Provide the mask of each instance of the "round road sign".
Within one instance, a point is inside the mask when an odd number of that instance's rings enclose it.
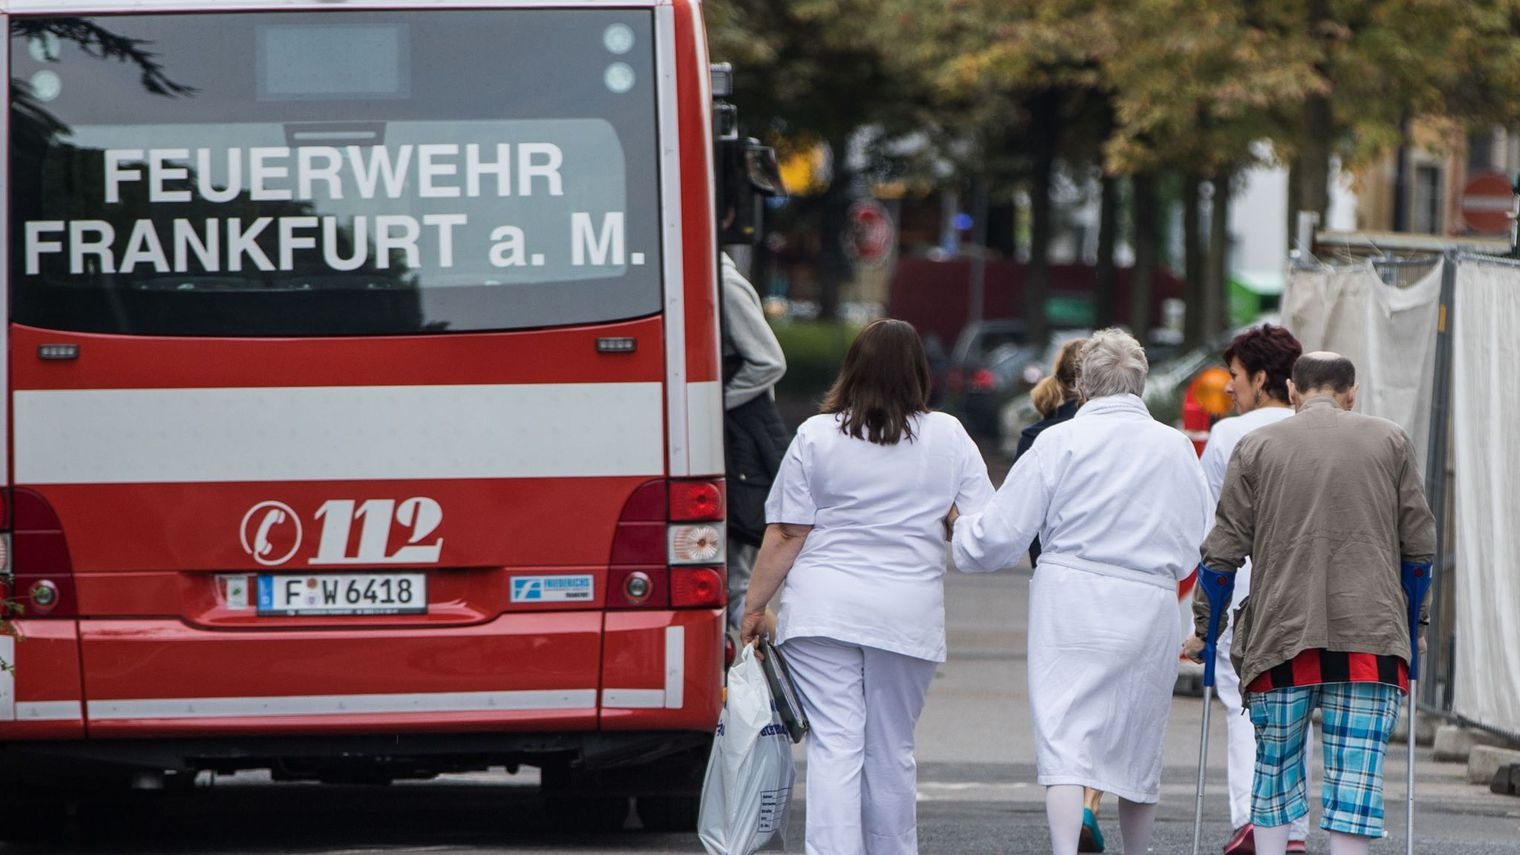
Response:
[[[1495,172],[1484,172],[1473,175],[1463,189],[1461,200],[1461,215],[1468,228],[1474,232],[1482,234],[1504,234],[1509,230],[1511,220],[1509,215],[1514,205],[1514,193],[1509,180],[1502,174]]]
[[[884,263],[892,251],[895,240],[895,227],[886,208],[873,198],[856,202],[849,209],[847,219],[848,223],[845,238],[845,250],[862,266],[873,268]]]

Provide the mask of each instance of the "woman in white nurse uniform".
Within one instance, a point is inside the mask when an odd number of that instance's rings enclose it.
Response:
[[[1028,674],[1039,784],[1046,787],[1047,815],[1054,855],[1076,854],[1082,822],[1084,786],[1118,795],[1123,852],[1134,855],[1147,852],[1159,795],[1163,745],[1181,633],[1176,616],[1176,584],[1193,569],[1213,504],[1193,447],[1181,433],[1154,420],[1140,398],[1149,369],[1143,349],[1127,332],[1104,329],[1093,336],[1082,356],[1077,388],[1085,402],[1073,419],[1045,430],[1014,466],[991,503],[981,513],[965,513],[954,519],[953,552],[957,568],[970,572],[992,571],[1015,564],[1037,534],[1043,547],[1030,592]]]
[[[870,323],[854,341],[820,414],[803,423],[789,448],[767,503],[767,527],[746,599],[741,636],[747,644],[762,630],[767,602],[781,588],[776,630],[811,724],[807,745],[806,851],[815,855],[898,855],[917,852],[914,729],[937,664],[945,659],[943,576],[946,563],[943,522],[952,505],[977,510],[992,498],[992,487],[977,447],[954,416],[928,411],[929,371],[922,343],[909,323],[887,319]]]

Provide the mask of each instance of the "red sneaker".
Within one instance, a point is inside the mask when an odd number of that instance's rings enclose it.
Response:
[[[1224,855],[1254,855],[1255,851],[1254,844],[1254,825],[1249,822],[1236,830],[1223,848]]]
[[[1307,853],[1306,842],[1303,840],[1290,840],[1287,844],[1286,853]]]

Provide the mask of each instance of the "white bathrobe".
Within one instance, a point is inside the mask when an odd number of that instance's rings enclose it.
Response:
[[[1181,639],[1177,617],[1176,584],[1198,564],[1198,547],[1211,520],[1212,501],[1194,449],[1181,433],[1154,420],[1136,395],[1118,395],[1091,400],[1070,421],[1048,428],[1014,466],[992,502],[981,513],[960,516],[954,531],[954,559],[960,571],[988,572],[1015,564],[1037,534],[1044,548],[1031,586],[1028,669],[1039,784],[1091,786],[1135,802],[1154,803],[1159,799],[1163,744]]]

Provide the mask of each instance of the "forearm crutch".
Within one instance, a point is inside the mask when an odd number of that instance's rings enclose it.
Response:
[[[1212,691],[1215,679],[1216,647],[1224,616],[1232,595],[1236,574],[1211,570],[1200,563],[1197,569],[1197,585],[1204,594],[1209,606],[1209,616],[1206,635],[1204,639],[1203,713],[1192,854],[1199,855],[1206,774],[1206,764]]]
[[[1406,831],[1406,852],[1413,855],[1414,849],[1414,805],[1416,722],[1417,707],[1416,694],[1419,665],[1420,612],[1427,591],[1432,581],[1431,563],[1403,562],[1401,569],[1401,583],[1407,598],[1407,613],[1411,647],[1408,663],[1409,689],[1409,716],[1407,732]]]

